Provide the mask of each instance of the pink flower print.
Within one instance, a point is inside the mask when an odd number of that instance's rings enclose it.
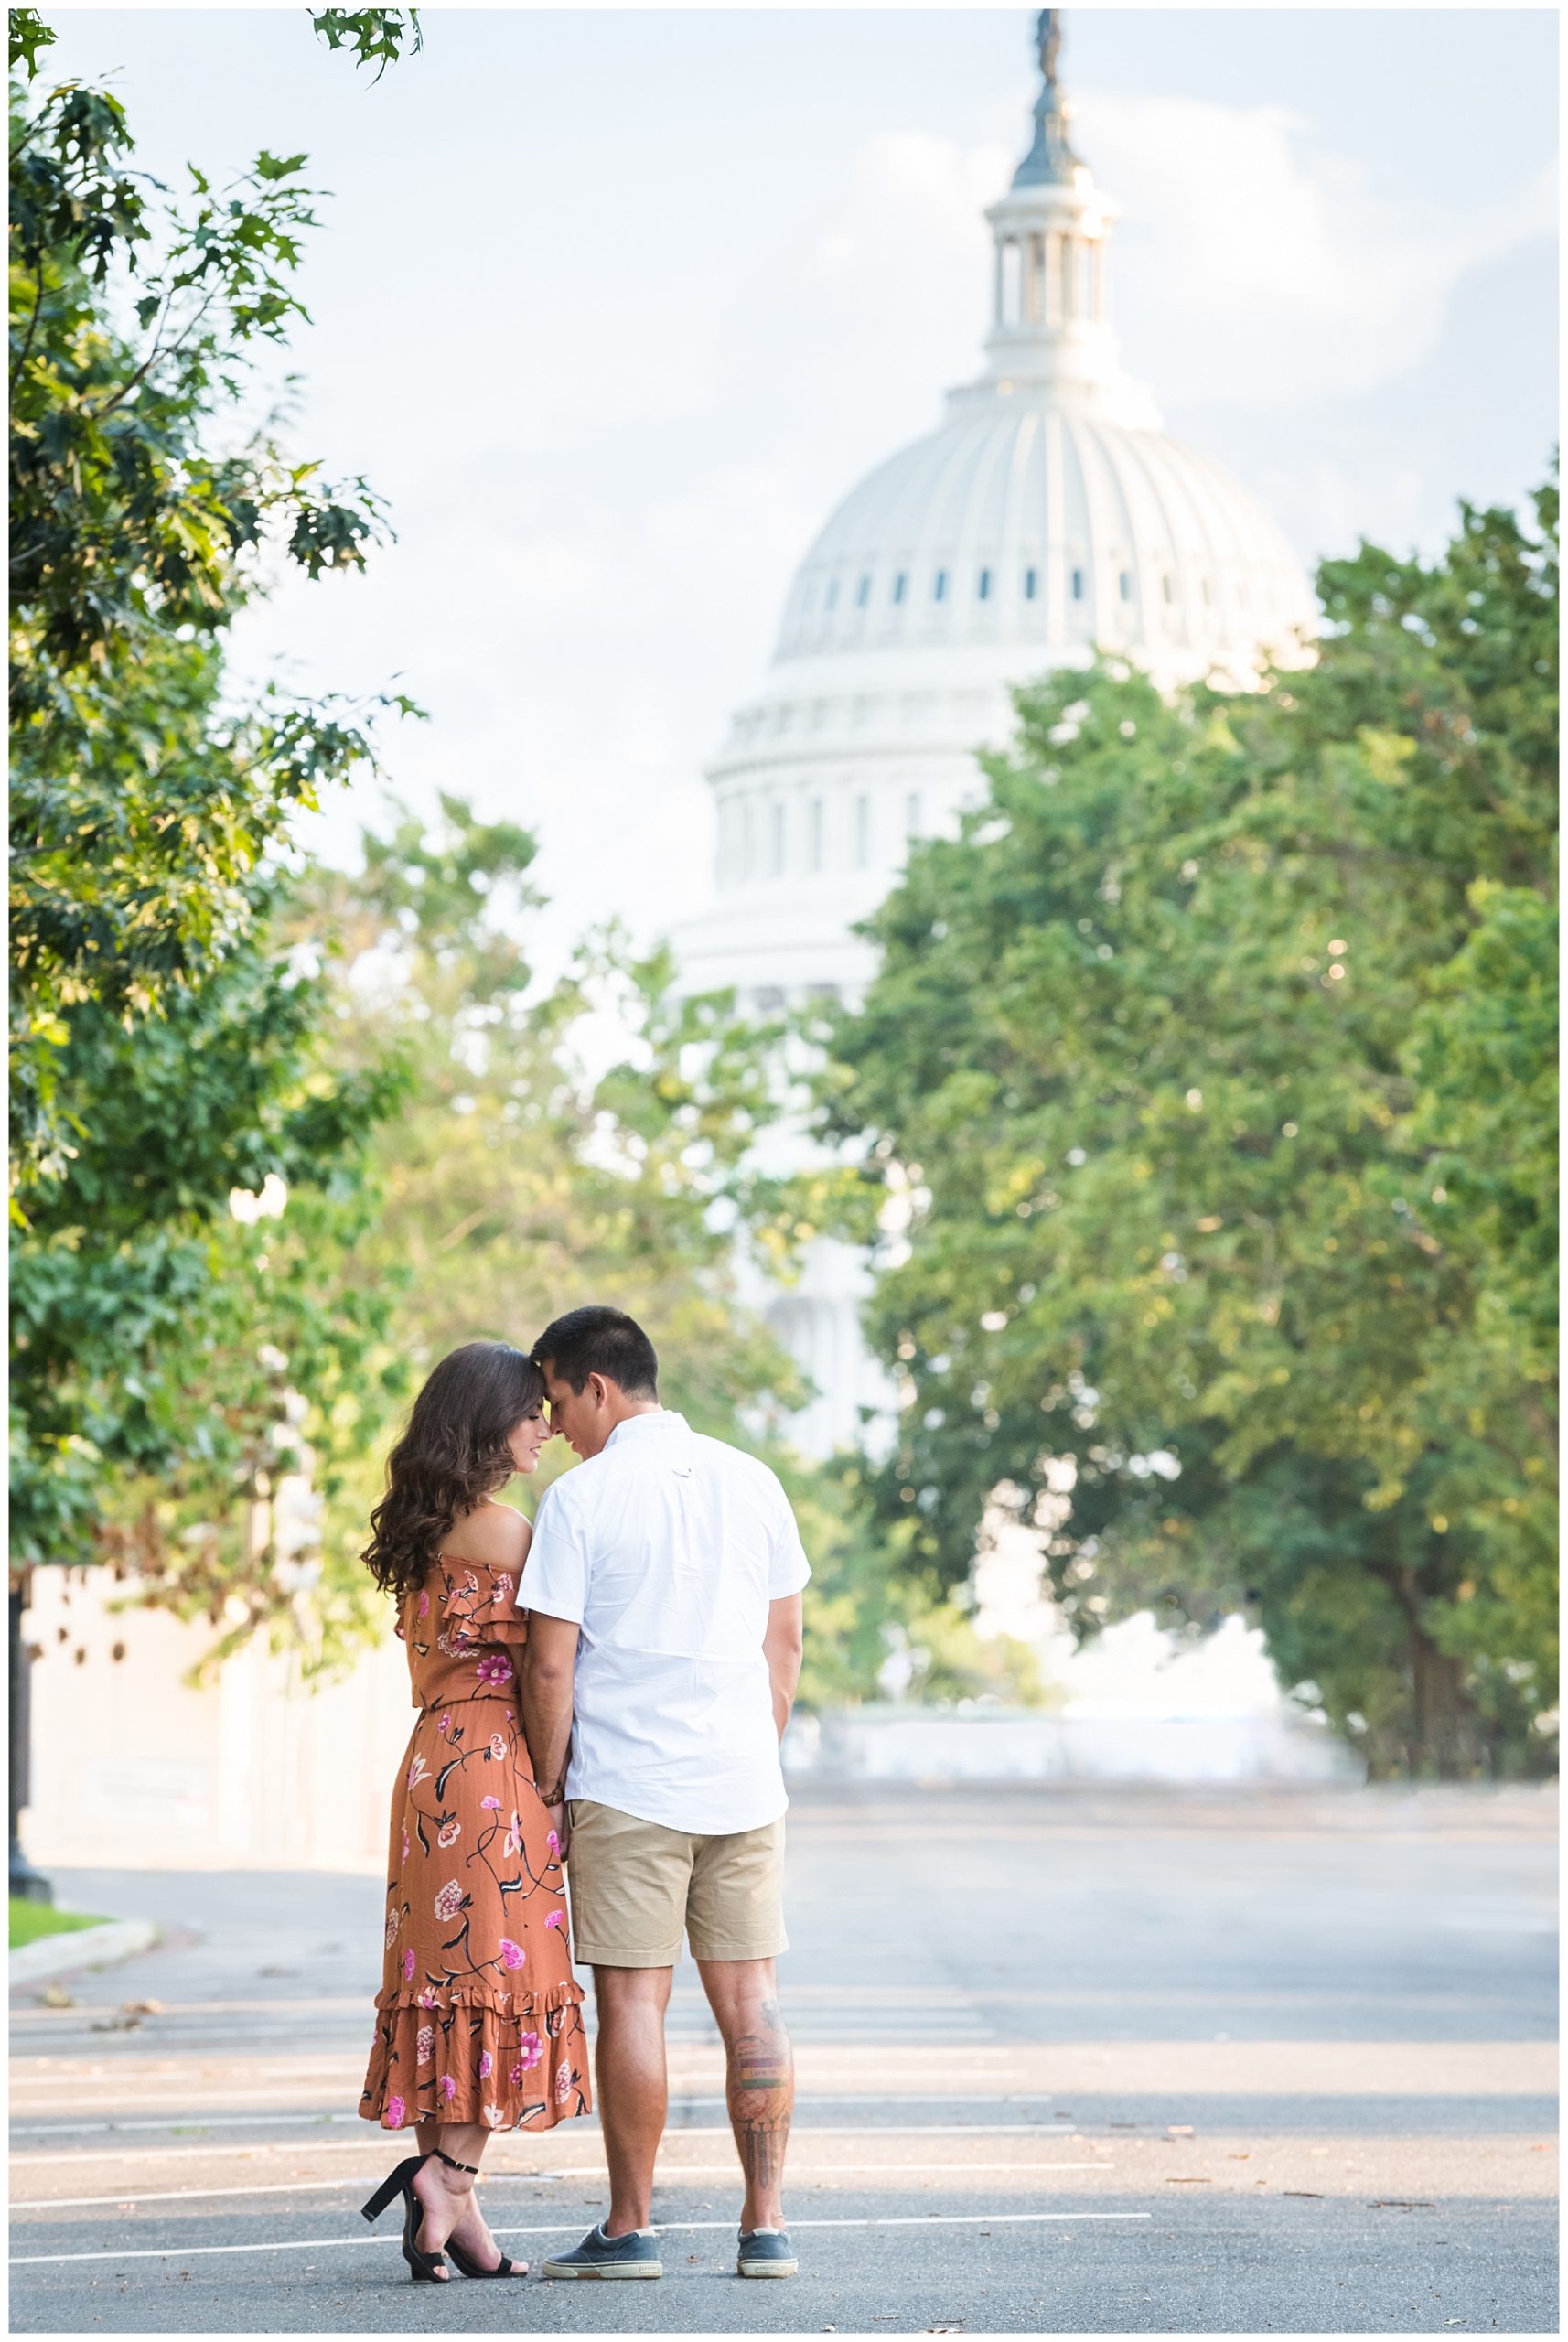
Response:
[[[480,1660],[475,1672],[481,1682],[491,1684],[499,1684],[510,1681],[512,1671],[510,1661],[500,1651],[489,1651]]]
[[[438,1735],[445,1735],[448,1732],[451,1719],[449,1712],[442,1714],[438,1720],[436,1728]]]
[[[444,1849],[456,1843],[461,1833],[461,1826],[459,1821],[454,1818],[446,1822],[439,1830],[437,1835],[437,1846]]]
[[[456,2094],[457,2085],[456,2079],[450,2075],[443,2075],[439,2079],[438,2088],[441,2098],[448,2103]]]
[[[523,2068],[521,2062],[517,2062],[511,2067],[509,2079],[512,2087],[516,2088],[521,2086],[523,2079]]]
[[[478,2068],[479,2079],[488,2079],[493,2070],[493,2060],[490,2053],[487,2051],[481,2053]]]
[[[493,1598],[498,1601],[506,1601],[510,1599],[513,1590],[513,1579],[509,1573],[499,1573],[495,1575],[493,1582]]]
[[[394,2129],[403,2127],[405,2120],[405,2103],[402,2096],[394,2095],[388,2099],[383,2117],[383,2126]]]
[[[499,1951],[503,1967],[510,1971],[525,1965],[526,1954],[522,1948],[509,1938],[503,1937],[499,1939]]]
[[[571,2091],[574,2078],[570,2067],[564,2063],[557,2068],[554,2083],[554,2096],[557,2103],[564,2103]]]
[[[418,2030],[416,2040],[416,2061],[421,2066],[432,2063],[435,2054],[435,2035],[434,2025],[423,2025]]]
[[[427,1617],[430,1611],[430,1599],[428,1592],[421,1592],[418,1602],[416,1613],[417,1617],[422,1619]]]
[[[437,1995],[434,1989],[428,1987],[422,1990],[417,1998],[417,2006],[425,2009],[435,2009],[437,2005]]]
[[[499,1811],[500,1800],[493,1796],[485,1796],[480,1801],[482,1809]]]
[[[384,1948],[390,1950],[399,1931],[401,1924],[401,1912],[394,1908],[388,1912],[385,1926]]]
[[[438,1920],[445,1922],[454,1918],[463,1907],[464,1897],[462,1886],[459,1882],[453,1880],[445,1884],[435,1898],[434,1912]]]
[[[497,1762],[505,1762],[508,1754],[507,1744],[499,1733],[491,1734],[489,1746],[489,1753],[491,1759]]]
[[[415,1971],[416,1963],[415,1953],[412,1948],[405,1951],[403,1961],[403,1975],[405,1982],[412,1981]]]
[[[406,1864],[408,1860],[410,1852],[410,1842],[407,1831],[403,1828],[401,1833],[401,1862]]]
[[[521,2034],[519,2041],[520,2065],[514,2069],[512,2078],[514,2084],[520,2082],[523,2072],[533,2068],[541,2062],[542,2048],[540,2037],[536,2033],[530,2031]]]
[[[407,1789],[411,1791],[428,1775],[428,1768],[423,1756],[416,1756],[409,1770],[407,1778]]]
[[[487,2124],[492,2128],[504,2127],[505,2118],[502,2109],[495,2105],[487,2103],[484,2108],[484,2119]]]
[[[547,1832],[546,1842],[550,1854],[553,1857],[558,1857],[560,1851],[560,1842],[558,1834],[553,1829]]]
[[[521,1826],[518,1812],[513,1810],[508,1832],[503,1844],[503,1857],[510,1857],[519,1853],[521,1848]]]
[[[563,1927],[564,1919],[564,1912],[557,1907],[547,1914],[544,1924],[547,1928]]]

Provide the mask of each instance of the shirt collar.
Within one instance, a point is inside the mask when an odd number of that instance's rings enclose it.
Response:
[[[607,1439],[603,1452],[607,1452],[618,1443],[671,1433],[689,1435],[689,1427],[684,1417],[677,1412],[660,1408],[657,1411],[627,1418],[618,1424]]]

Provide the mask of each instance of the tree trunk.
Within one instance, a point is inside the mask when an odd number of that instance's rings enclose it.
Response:
[[[1412,1619],[1411,1626],[1412,1720],[1407,1755],[1412,1777],[1456,1779],[1472,1778],[1484,1757],[1476,1718],[1464,1692],[1461,1662],[1441,1652]]]
[[[25,1574],[12,1579],[10,1590],[10,1763],[9,1780],[10,1811],[9,1888],[10,1896],[48,1904],[53,1901],[53,1891],[48,1880],[31,1867],[22,1849],[19,1832],[21,1814],[29,1801],[30,1724],[30,1661],[23,1640],[23,1615],[27,1597],[27,1579]]]

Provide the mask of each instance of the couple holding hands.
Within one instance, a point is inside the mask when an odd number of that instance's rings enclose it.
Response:
[[[611,2194],[607,2215],[576,2247],[542,2263],[546,2277],[657,2278],[663,2273],[650,2217],[654,2161],[668,2111],[663,2019],[684,1932],[726,2049],[726,2095],[745,2184],[736,2267],[743,2278],[795,2273],[779,2193],[793,2092],[790,2048],[778,2006],[774,1959],[785,1947],[781,1889],[785,1796],[779,1750],[800,1671],[806,1560],[788,1499],[770,1469],[660,1406],[654,1346],[623,1311],[589,1305],[557,1318],[528,1354],[499,1342],[467,1344],[435,1367],[392,1454],[364,1561],[397,1605],[418,1715],[392,1800],[382,1985],[360,2113],[389,2130],[413,2129],[419,2153],[400,2164],[363,2209],[371,2220],[403,2197],[404,2257],[415,2280],[526,2274],[495,2245],[473,2194],[486,2141],[494,2131],[541,2130],[591,2110],[588,2055],[564,1899],[568,1860],[577,1959],[592,1967],[598,2028],[594,2060]],[[582,1461],[547,1489],[533,1526],[496,1494],[559,1434]]]

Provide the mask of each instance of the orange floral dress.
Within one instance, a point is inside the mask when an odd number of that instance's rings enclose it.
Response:
[[[528,1634],[513,1574],[442,1555],[421,1590],[402,1598],[397,1631],[407,1645],[417,1719],[392,1799],[382,1983],[360,2114],[392,2131],[428,2118],[504,2129],[545,2129],[592,2106],[580,1985],[573,1978],[560,1848],[538,1795],[521,1726],[515,1659]]]

